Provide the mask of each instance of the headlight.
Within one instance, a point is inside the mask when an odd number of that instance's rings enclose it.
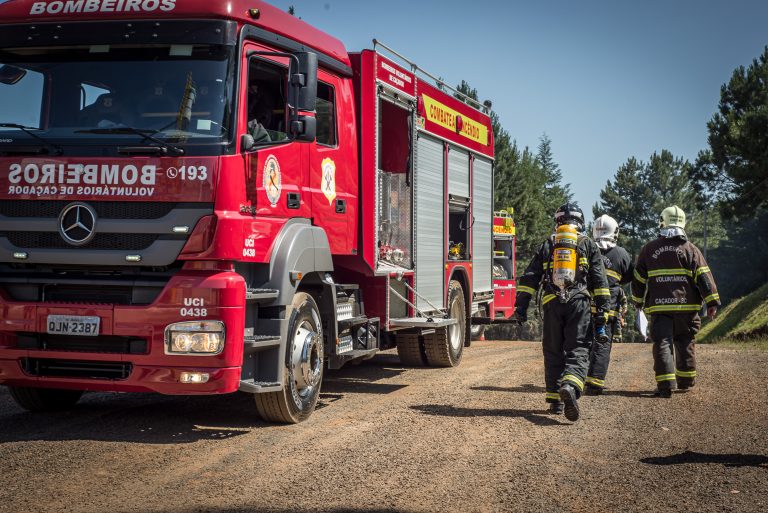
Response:
[[[204,321],[193,321],[174,323],[165,328],[165,354],[213,355],[221,353],[224,347],[225,335],[224,323],[220,321]]]

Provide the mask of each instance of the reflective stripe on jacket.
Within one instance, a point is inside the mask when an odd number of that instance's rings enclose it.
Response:
[[[646,313],[687,313],[700,311],[703,302],[710,306],[720,306],[720,299],[713,276],[700,250],[692,243],[682,237],[666,238],[661,237],[646,244],[640,251],[633,274],[632,287],[632,301],[636,304],[642,304]]]

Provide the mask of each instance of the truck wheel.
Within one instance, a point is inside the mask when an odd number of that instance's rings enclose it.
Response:
[[[422,344],[419,339],[419,334],[398,334],[396,339],[398,355],[401,363],[407,366],[424,366],[427,364],[426,357]]]
[[[83,391],[75,390],[21,387],[9,387],[10,394],[16,403],[21,407],[32,412],[39,412],[62,411],[69,409],[77,403],[83,394]]]
[[[467,320],[463,289],[459,281],[453,280],[449,283],[448,306],[448,312],[450,317],[457,320],[457,323],[442,329],[438,329],[435,333],[424,337],[424,344],[427,361],[431,367],[455,367],[460,363],[467,334]]]
[[[480,340],[482,337],[486,328],[486,325],[482,325],[472,324],[470,330],[471,340]],[[481,309],[476,312],[476,313],[471,316],[475,317],[485,317],[485,310]]]
[[[314,299],[307,293],[299,292],[294,297],[292,304],[287,338],[283,390],[255,395],[256,406],[260,416],[266,421],[281,423],[297,423],[306,420],[314,410],[319,396],[323,375],[324,358],[322,324],[318,307]]]

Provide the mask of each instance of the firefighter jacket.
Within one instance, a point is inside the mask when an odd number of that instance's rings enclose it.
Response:
[[[598,311],[603,314],[609,311],[610,292],[603,264],[602,254],[596,244],[586,236],[580,235],[577,242],[577,251],[579,262],[576,278],[576,282],[570,289],[569,300],[582,296],[593,297]],[[559,290],[552,282],[552,276],[554,249],[553,238],[549,238],[541,245],[519,281],[517,288],[516,304],[518,308],[527,309],[531,299],[536,293],[539,287],[543,285],[543,297],[540,304],[544,305],[556,298]]]
[[[710,306],[720,306],[720,298],[711,272],[700,250],[684,237],[659,237],[645,245],[640,251],[633,274],[632,287],[632,301],[637,305],[643,305],[646,314],[696,312],[701,309],[703,302]]]
[[[609,317],[613,318],[619,316],[621,298],[622,292],[621,286],[632,282],[634,268],[631,257],[625,249],[619,246],[616,246],[604,251],[600,249],[610,292],[610,302]]]

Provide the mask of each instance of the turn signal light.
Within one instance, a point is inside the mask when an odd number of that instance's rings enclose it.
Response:
[[[181,256],[191,256],[199,254],[207,250],[211,245],[216,231],[217,219],[215,215],[203,216],[200,220],[199,220],[192,233],[189,237],[181,253]]]

